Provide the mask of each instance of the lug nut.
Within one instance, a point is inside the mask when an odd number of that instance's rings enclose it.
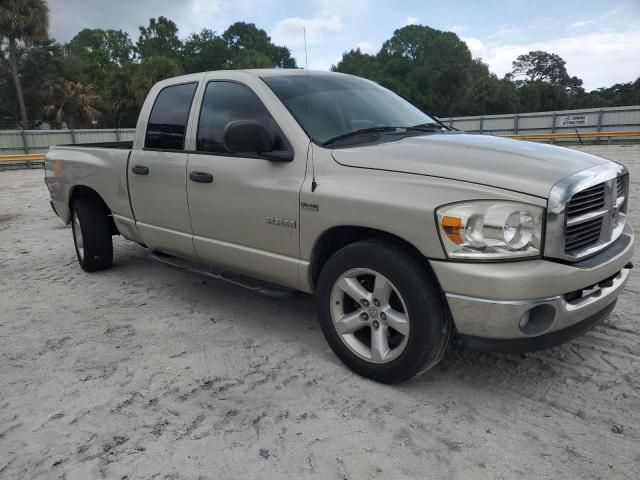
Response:
[[[360,319],[363,321],[367,321],[369,318],[368,314],[363,312],[363,313],[360,314]]]
[[[383,312],[381,312],[379,316],[382,321],[386,321],[386,314]]]
[[[374,329],[378,329],[379,327],[380,326],[378,321],[374,321],[372,324],[372,326]]]
[[[378,307],[380,306],[380,302],[376,299],[374,299],[374,304],[377,308]]]
[[[369,306],[369,302],[365,299],[361,299],[361,303],[364,307],[368,307]]]

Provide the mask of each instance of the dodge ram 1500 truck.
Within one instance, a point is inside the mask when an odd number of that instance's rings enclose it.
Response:
[[[629,185],[627,169],[619,163],[565,148],[453,131],[392,92],[369,80],[336,73],[278,69],[198,73],[162,81],[152,88],[142,108],[133,142],[51,147],[46,158],[46,180],[55,213],[71,226],[80,267],[89,272],[109,268],[113,257],[112,236],[118,234],[152,250],[237,273],[316,295],[319,320],[325,337],[336,355],[356,373],[387,383],[408,379],[436,365],[451,340],[469,348],[504,352],[537,350],[566,342],[597,324],[611,312],[632,268],[633,232],[625,222]]]

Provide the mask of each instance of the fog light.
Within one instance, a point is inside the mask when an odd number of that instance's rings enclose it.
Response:
[[[525,313],[521,318],[519,324],[520,330],[527,335],[538,335],[544,332],[550,328],[555,318],[555,309],[552,305],[546,304],[542,304],[534,307]]]

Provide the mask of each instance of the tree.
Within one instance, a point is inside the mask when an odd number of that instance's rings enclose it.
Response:
[[[496,75],[489,72],[488,64],[483,63],[481,59],[474,59],[470,74],[470,80],[468,90],[461,97],[456,107],[457,111],[462,111],[466,115],[482,115],[503,113],[510,112],[516,112],[519,104],[518,92],[514,83],[505,79],[499,79]]]
[[[230,68],[258,68],[265,67],[288,68],[296,68],[296,62],[292,57],[288,48],[274,45],[265,31],[256,27],[254,23],[235,22],[221,35],[231,53],[230,58]]]
[[[159,56],[177,58],[179,54],[182,44],[177,35],[178,29],[176,24],[171,20],[161,15],[157,20],[151,17],[148,27],[139,26],[140,34],[136,47],[137,51],[143,61],[154,56]]]
[[[66,46],[69,62],[75,64],[76,69],[80,72],[84,83],[94,84],[100,90],[106,89],[114,74],[125,65],[131,62],[134,57],[134,49],[133,44],[127,33],[120,30],[84,29],[75,36]]]
[[[512,73],[513,77],[524,76],[528,82],[545,81],[555,84],[562,84],[568,77],[565,62],[560,56],[542,51],[530,51],[528,54],[520,55],[512,63]]]
[[[103,123],[119,128],[124,127],[131,127],[135,126],[140,108],[144,99],[139,99],[133,85],[138,69],[142,67],[139,64],[129,63],[113,74],[110,81],[103,94],[108,108],[103,119]]]
[[[633,82],[630,82],[622,84],[614,84],[613,86],[606,88],[602,88],[591,92],[587,95],[598,98],[602,98],[613,106],[622,105],[636,105],[640,104],[640,77]]]
[[[397,92],[424,110],[431,111],[438,115],[448,115],[462,113],[462,98],[469,89],[472,76],[473,60],[467,45],[453,32],[443,32],[423,25],[410,25],[395,31],[392,37],[383,44],[381,49],[375,57],[355,50],[346,53],[334,69],[341,72],[352,73],[372,79]]]
[[[380,77],[377,72],[378,64],[375,56],[363,53],[359,48],[344,52],[337,66],[332,64],[331,71],[337,71],[371,79]]]
[[[575,76],[570,77],[566,69],[566,63],[559,55],[550,53],[543,51],[530,51],[528,54],[520,55],[512,63],[512,71],[508,78],[525,77],[524,80],[516,81],[517,84],[532,83],[540,81],[563,86],[569,94],[577,94],[584,93],[583,84],[582,80]]]
[[[161,80],[182,74],[181,66],[175,59],[161,56],[156,56],[148,59],[129,71],[129,88],[133,97],[136,101],[139,107],[142,105],[149,91],[154,84]]]
[[[84,29],[77,33],[73,38],[66,46],[67,50],[69,54],[83,56],[88,62],[93,63],[109,64],[121,66],[132,61],[134,57],[134,47],[128,33],[121,30]]]
[[[569,102],[569,96],[565,89],[560,85],[556,85],[542,81],[536,81],[524,84],[518,88],[518,94],[520,105],[520,112],[534,112],[543,111],[560,110],[568,108]]]
[[[253,49],[241,49],[233,55],[230,66],[234,69],[268,68],[273,68],[273,61],[267,54]]]
[[[228,68],[230,61],[230,53],[225,40],[213,31],[205,28],[198,34],[192,34],[184,43],[182,51],[182,64],[185,72],[190,73]]]
[[[70,62],[63,45],[52,40],[37,41],[32,45],[27,54],[23,55],[20,65],[20,76],[23,86],[26,110],[32,128],[43,122],[43,112],[42,107],[47,101],[45,84],[63,84],[65,80],[71,80],[78,81],[82,76],[75,63]]]
[[[22,128],[28,128],[29,124],[22,86],[18,68],[19,58],[23,50],[28,50],[34,41],[46,38],[49,24],[49,8],[44,0],[4,0],[0,7],[0,36],[7,41],[6,54],[3,50],[3,57],[8,63],[15,87],[21,118]]]
[[[220,34],[206,28],[180,41],[176,24],[166,17],[151,18],[147,27],[141,27],[138,41],[135,46],[127,34],[119,30],[83,29],[64,46],[46,37],[46,5],[44,0],[0,0],[0,124],[11,128],[19,124],[31,128],[44,120],[44,114],[56,124],[90,125],[99,116],[102,127],[135,127],[139,111],[149,90],[157,81],[184,73],[222,69],[268,67],[295,68],[296,63],[287,47],[274,45],[267,33],[252,23],[236,22]],[[560,109],[640,104],[640,80],[586,92],[579,78],[568,74],[564,60],[556,54],[534,51],[515,59],[513,72],[500,80],[481,59],[473,59],[467,46],[456,34],[418,25],[397,29],[374,56],[357,49],[346,51],[332,70],[369,78],[397,92],[422,109],[442,116],[479,115]]]
[[[43,112],[56,128],[60,128],[63,122],[70,126],[94,126],[96,121],[100,118],[101,112],[96,109],[101,100],[100,96],[96,94],[94,85],[84,85],[78,82],[65,81],[61,84],[49,83],[45,84],[45,88],[47,93],[47,102],[43,108]]]

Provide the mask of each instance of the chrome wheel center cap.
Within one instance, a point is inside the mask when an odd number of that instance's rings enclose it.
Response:
[[[377,307],[373,307],[373,306],[368,309],[369,315],[372,318],[377,318],[379,314]]]

